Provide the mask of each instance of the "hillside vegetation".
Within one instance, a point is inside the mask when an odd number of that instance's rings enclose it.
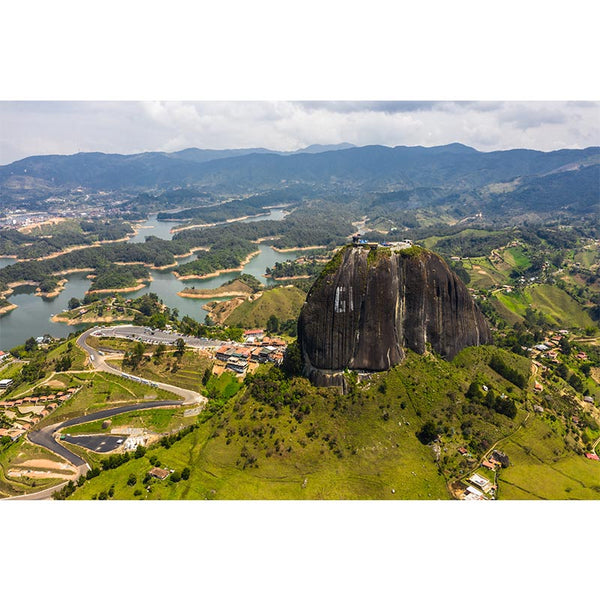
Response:
[[[280,322],[292,319],[297,319],[306,296],[305,292],[294,286],[287,286],[264,291],[260,297],[253,301],[246,300],[232,312],[225,322],[228,326],[251,327],[257,327],[266,328],[270,315],[275,315]]]

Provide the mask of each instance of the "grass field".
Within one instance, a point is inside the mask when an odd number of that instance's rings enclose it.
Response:
[[[91,498],[115,484],[115,498],[133,498],[135,488],[141,493],[137,498],[162,499],[188,498],[245,499],[449,499],[445,479],[430,447],[422,444],[415,435],[427,419],[439,420],[446,411],[456,411],[456,400],[447,395],[452,391],[465,390],[476,372],[499,391],[512,387],[487,366],[490,349],[477,348],[453,364],[429,356],[421,357],[410,353],[404,365],[376,378],[356,395],[340,396],[333,390],[312,388],[304,379],[293,382],[296,396],[305,398],[308,411],[304,419],[297,421],[288,405],[272,406],[250,397],[242,390],[227,402],[222,412],[169,448],[150,449],[144,458],[135,460],[93,479],[75,493],[73,498]],[[470,420],[476,435],[500,439],[517,427],[517,422],[496,414],[493,418],[473,416]],[[149,459],[155,455],[163,466],[179,471],[188,465],[191,470],[190,480],[175,482],[152,480],[149,493],[140,482],[151,467]],[[450,453],[464,442],[457,425],[456,430],[442,433],[444,452]],[[126,480],[134,472],[139,483],[129,487]],[[528,361],[523,359],[523,368],[528,368]]]
[[[19,361],[15,361],[11,363],[4,365],[0,370],[0,379],[9,378],[13,378],[20,372],[22,368],[24,363]]]
[[[59,345],[57,348],[50,351],[47,355],[47,361],[55,361],[61,358],[67,353],[71,358],[72,362],[70,369],[74,370],[80,370],[84,369],[87,358],[87,354],[77,346],[75,340],[71,340]]]
[[[517,246],[506,249],[503,253],[503,258],[506,263],[512,267],[520,269],[526,269],[531,266],[531,262],[524,250],[522,246]]]
[[[298,318],[301,309],[306,297],[306,293],[293,286],[288,287],[281,287],[266,291],[254,302],[246,301],[235,309],[225,322],[228,326],[253,327],[265,328],[270,315],[275,315],[281,321]]]
[[[212,366],[212,361],[208,356],[192,350],[186,350],[181,358],[175,357],[172,350],[167,350],[158,364],[148,356],[134,371],[128,367],[123,367],[121,360],[112,359],[107,362],[118,368],[144,378],[164,382],[181,387],[198,391],[202,389],[202,377],[205,370]],[[133,347],[133,343],[120,340],[114,340],[126,344],[123,349],[129,349]],[[155,346],[147,346],[148,351],[154,350]]]
[[[59,422],[80,415],[122,405],[154,400],[165,400],[180,399],[176,395],[166,391],[135,382],[108,373],[94,372],[93,373],[69,374],[56,375],[56,379],[64,381],[69,387],[82,387],[73,397],[58,408],[42,421],[43,425]]]
[[[471,278],[469,286],[478,289],[486,289],[498,285],[502,285],[508,283],[508,269],[502,270],[495,265],[486,257],[464,259],[461,263],[468,272]]]
[[[497,292],[493,295],[507,309],[521,318],[529,306],[540,311],[555,325],[568,328],[577,327],[583,328],[594,325],[594,322],[581,305],[564,291],[557,287],[546,284],[537,284],[526,287],[523,291],[516,291],[511,293]]]
[[[169,431],[179,426],[192,424],[196,419],[193,417],[183,417],[185,409],[171,408],[156,408],[143,410],[136,412],[120,414],[111,418],[111,425],[107,430],[102,427],[103,420],[100,420],[73,426],[63,430],[63,433],[73,434],[71,435],[80,434],[108,433],[113,428],[121,427],[144,428],[156,433],[161,433]]]
[[[543,418],[536,417],[529,420],[527,426],[518,432],[509,441],[499,444],[499,448],[508,454],[511,464],[507,469],[502,469],[499,474],[499,499],[571,499],[600,500],[600,463],[589,460],[565,449],[562,438]]]

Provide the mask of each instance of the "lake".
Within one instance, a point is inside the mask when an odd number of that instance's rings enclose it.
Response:
[[[75,273],[67,276],[68,281],[60,295],[55,298],[46,300],[34,295],[35,288],[24,286],[16,290],[7,300],[20,307],[0,317],[0,349],[7,350],[22,343],[30,337],[36,337],[47,333],[56,337],[65,337],[70,333],[78,330],[78,327],[52,322],[50,317],[63,311],[72,297],[83,298],[90,285],[85,273]],[[151,270],[153,281],[141,290],[122,295],[133,298],[152,292],[156,293],[169,307],[178,309],[180,317],[186,315],[203,322],[207,312],[201,307],[212,299],[200,299],[182,298],[176,294],[186,287],[209,289],[218,287],[235,277],[238,273],[229,273],[206,279],[179,281],[168,271]],[[260,254],[252,258],[244,267],[243,272],[253,275],[265,284],[269,281],[263,276],[267,268],[278,262],[297,257],[299,252],[279,252],[274,250],[267,244],[259,244]],[[171,239],[170,229],[177,224],[155,220],[157,216],[151,216],[141,227],[131,243],[143,242],[146,235],[153,235],[166,239]],[[272,209],[269,215],[248,218],[247,221],[272,220],[282,220],[287,213],[281,209]],[[15,262],[14,259],[0,258],[0,268]],[[178,265],[193,260],[197,257],[193,255],[179,260]]]

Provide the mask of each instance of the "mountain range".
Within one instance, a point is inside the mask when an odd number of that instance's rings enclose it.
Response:
[[[295,152],[277,152],[262,148],[215,150],[191,148],[172,153],[148,152],[133,155],[107,154],[96,152],[67,155],[32,156],[0,167],[0,192],[22,188],[38,188],[59,189],[79,186],[101,190],[165,188],[185,185],[226,186],[232,189],[248,186],[275,186],[291,182],[318,184],[344,183],[366,186],[402,185],[407,187],[430,186],[449,186],[466,189],[523,177],[542,176],[600,163],[600,148],[566,149],[549,152],[521,149],[503,151],[483,152],[461,144],[456,143],[438,147],[406,146],[389,147],[376,145],[357,147],[347,144],[332,146],[313,145]]]

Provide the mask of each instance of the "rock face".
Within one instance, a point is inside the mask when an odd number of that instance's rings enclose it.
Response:
[[[488,325],[464,284],[437,255],[419,247],[413,247],[402,250],[381,247],[347,246],[335,256],[312,287],[300,315],[298,326],[298,337],[302,355],[304,373],[316,385],[335,385],[344,387],[343,370],[348,369],[362,371],[384,371],[403,361],[406,348],[424,354],[427,344],[444,358],[452,359],[463,347],[491,343],[491,335]]]

